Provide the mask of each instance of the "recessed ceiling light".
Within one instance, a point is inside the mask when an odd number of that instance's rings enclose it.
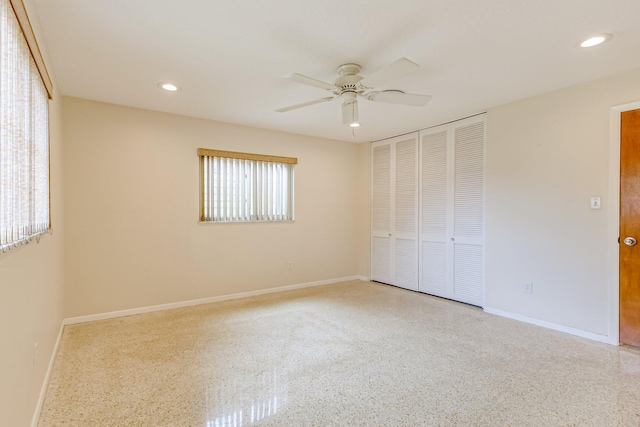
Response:
[[[162,82],[158,84],[158,86],[167,91],[174,92],[179,90],[179,87],[173,84],[169,83],[162,83]]]
[[[353,123],[351,123],[350,126],[354,128],[359,127],[360,125],[359,123],[355,122]]]
[[[595,36],[588,39],[584,41],[580,44],[580,46],[585,48],[590,47],[592,47],[603,43],[611,38],[613,36],[610,34],[601,34],[596,36]]]

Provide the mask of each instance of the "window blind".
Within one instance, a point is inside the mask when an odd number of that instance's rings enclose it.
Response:
[[[0,249],[5,250],[47,232],[50,228],[49,201],[49,146],[48,123],[48,93],[9,0],[0,0]]]
[[[274,221],[292,221],[294,217],[293,206],[293,169],[297,159],[227,152],[200,149],[199,152],[201,159],[201,222],[251,222]]]

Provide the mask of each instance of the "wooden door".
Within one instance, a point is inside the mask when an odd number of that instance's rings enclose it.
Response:
[[[640,241],[640,109],[621,113],[621,144],[620,207],[620,247],[619,252],[620,268],[619,284],[620,288],[619,311],[619,339],[621,343],[640,347],[640,245],[626,238],[631,238]]]

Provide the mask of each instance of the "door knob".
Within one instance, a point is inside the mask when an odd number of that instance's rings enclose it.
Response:
[[[623,241],[625,245],[629,246],[633,246],[637,244],[637,242],[635,238],[633,237],[626,237]]]

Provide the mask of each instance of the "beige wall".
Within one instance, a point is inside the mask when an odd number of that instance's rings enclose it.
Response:
[[[53,235],[43,235],[39,243],[33,242],[4,253],[0,253],[0,426],[29,426],[33,417],[63,319],[64,287],[64,244],[63,189],[63,147],[61,105],[61,98],[56,91],[49,107],[50,120],[50,147],[51,211]],[[32,20],[32,26],[37,38],[42,41],[37,20]],[[45,44],[41,42],[40,47],[45,60],[49,65]],[[33,363],[34,346],[38,342],[38,354],[35,367]],[[33,11],[30,0],[25,0],[27,12]]]
[[[359,145],[290,134],[70,98],[63,100],[65,139],[65,218],[67,222],[66,249],[66,317],[99,313],[352,276],[358,274],[358,165]],[[300,161],[295,170],[295,223],[232,224],[198,224],[199,194],[199,163],[195,150],[200,147],[297,157]],[[293,261],[293,270],[287,270],[287,261]]]
[[[607,235],[609,205],[609,139],[611,107],[640,100],[640,69],[627,73],[553,92],[489,110],[486,162],[486,306],[492,308],[602,335],[608,334],[607,244],[615,236]],[[602,210],[590,210],[590,199],[593,195],[602,197]],[[526,294],[521,290],[524,282],[533,282],[533,294]]]
[[[357,214],[358,220],[357,224],[358,264],[358,275],[366,278],[370,278],[370,238],[371,234],[370,225],[370,196],[371,198],[370,187],[371,175],[370,168],[371,163],[370,154],[371,143],[361,143],[358,147],[358,157],[357,164],[358,176],[357,174],[358,186]]]
[[[64,237],[62,161],[62,138],[60,97],[56,96],[50,105],[51,207],[53,234],[43,236],[37,245],[35,241],[4,253],[0,252],[0,345],[0,426],[27,426],[31,421],[63,318],[63,249]],[[33,365],[34,345],[38,343],[37,365]]]

